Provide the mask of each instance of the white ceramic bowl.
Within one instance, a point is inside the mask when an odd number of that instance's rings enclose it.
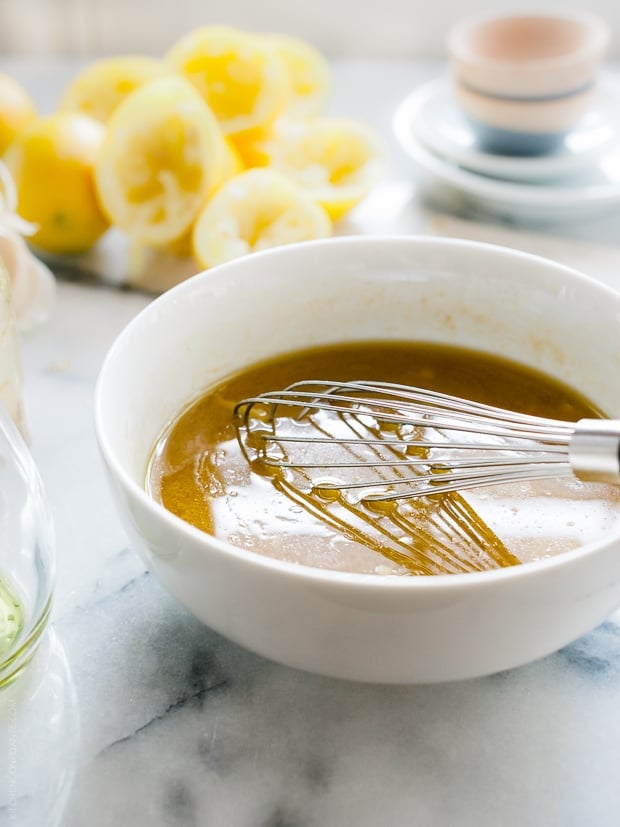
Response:
[[[620,294],[561,265],[509,250],[454,239],[340,238],[286,247],[242,258],[191,279],[158,298],[127,326],[111,349],[103,365],[96,390],[95,412],[98,441],[131,542],[163,585],[200,619],[227,637],[260,654],[295,667],[342,678],[399,683],[443,681],[482,675],[522,664],[552,652],[600,623],[620,602],[620,536],[611,533],[604,541],[542,561],[484,573],[427,577],[374,576],[320,570],[279,561],[230,546],[181,521],[147,496],[143,483],[150,450],[165,424],[203,389],[245,365],[282,352],[332,341],[408,338],[451,343],[490,351],[536,367],[575,386],[611,414],[620,415],[620,383],[610,381],[620,370]]]

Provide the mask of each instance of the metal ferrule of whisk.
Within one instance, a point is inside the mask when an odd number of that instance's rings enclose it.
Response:
[[[576,423],[574,432],[569,441],[569,461],[574,474],[583,481],[594,481],[620,484],[620,420],[605,420],[583,419]]]
[[[575,475],[579,480],[620,484],[620,420],[582,419],[576,423],[522,414],[424,389],[389,383],[366,381],[337,383],[321,380],[300,382],[238,403],[234,414],[239,440],[248,460],[276,473],[294,475],[295,483],[325,492],[335,489],[367,502],[390,501],[513,482]]]

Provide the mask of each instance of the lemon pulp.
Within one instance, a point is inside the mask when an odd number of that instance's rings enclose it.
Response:
[[[180,77],[165,77],[153,81],[137,90],[120,104],[112,116],[95,169],[97,192],[104,208],[114,224],[140,243],[163,245],[181,238],[188,230],[210,191],[232,172],[231,154],[211,112],[190,83]]]
[[[235,135],[269,126],[282,111],[287,101],[288,90],[286,69],[278,53],[260,38],[227,26],[207,26],[190,33],[175,44],[166,57],[168,65],[188,79],[195,87],[212,110],[226,135]]]
[[[123,56],[102,59],[92,63],[76,76],[66,89],[60,104],[60,110],[80,112],[105,123],[117,107],[129,94],[150,81],[164,75],[167,70],[163,63],[153,58],[138,56]]]

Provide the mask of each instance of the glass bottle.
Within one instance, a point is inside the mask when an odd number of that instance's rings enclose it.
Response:
[[[21,378],[18,343],[12,312],[10,286],[7,274],[0,264],[0,687],[11,681],[32,657],[48,620],[51,604],[54,559],[53,528],[40,476],[22,434],[24,427],[21,398]]]

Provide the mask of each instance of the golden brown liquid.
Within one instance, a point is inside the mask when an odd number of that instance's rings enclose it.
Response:
[[[426,574],[479,570],[545,557],[594,541],[620,522],[620,498],[614,487],[582,483],[572,478],[505,485],[413,501],[372,513],[364,506],[352,506],[339,498],[328,500],[290,486],[282,475],[266,476],[251,468],[239,447],[232,420],[234,406],[239,400],[304,379],[352,380],[359,379],[388,381],[428,388],[502,407],[570,421],[601,414],[574,390],[520,365],[476,352],[433,344],[372,342],[334,345],[290,354],[253,366],[209,390],[178,417],[157,442],[148,471],[147,490],[169,510],[203,530],[242,548],[285,560],[323,568],[366,573]]]

